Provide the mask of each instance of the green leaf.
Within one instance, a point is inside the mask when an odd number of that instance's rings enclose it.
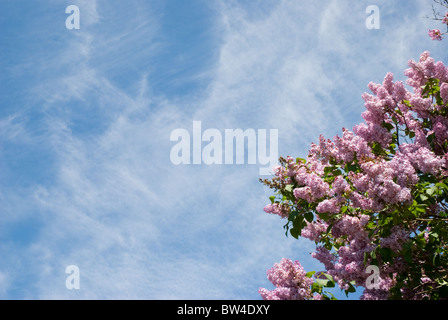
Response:
[[[343,173],[338,169],[335,170],[331,173],[335,176],[339,176],[343,174]]]
[[[418,205],[417,208],[416,206],[414,210],[418,212],[425,213],[426,211],[426,205],[422,204]]]
[[[403,254],[403,256],[406,262],[413,264],[412,263],[412,251],[410,243],[406,243],[402,246],[404,247]]]
[[[332,166],[328,166],[324,168],[324,174],[328,174],[332,172],[334,168]]]
[[[380,254],[384,261],[390,262],[392,261],[393,251],[389,248],[380,248],[379,250]]]
[[[290,228],[290,233],[294,238],[298,239],[299,237],[300,235],[301,237],[301,229],[296,228],[292,228],[291,230]]]
[[[310,278],[317,272],[315,271],[311,271],[307,273],[306,272],[306,277]]]
[[[318,213],[318,215],[322,220],[327,221],[329,219],[330,215],[329,213],[324,212],[322,213]]]
[[[376,259],[376,250],[374,250],[370,252],[370,255],[372,259]]]
[[[431,81],[428,81],[424,87],[423,88],[422,95],[424,98],[428,97],[429,92],[430,94],[431,89],[431,85],[432,85]]]
[[[435,186],[442,189],[448,190],[448,185],[442,182],[437,182]]]
[[[376,142],[375,141],[372,145],[372,150],[374,154],[379,154],[382,150],[382,148],[380,144]]]
[[[322,296],[323,300],[339,300],[330,292],[324,292]]]
[[[314,294],[315,291],[315,293],[319,293],[319,295],[322,291],[322,288],[318,283],[314,282],[311,286],[311,290]]]
[[[447,298],[448,296],[448,286],[445,285],[445,286],[440,287],[439,290],[439,296],[442,298]]]
[[[432,187],[426,190],[426,193],[430,196],[431,196],[438,191],[438,188],[435,186]]]
[[[304,216],[307,221],[311,223],[313,221],[314,217],[313,213],[309,211],[305,213]]]
[[[354,288],[355,283],[354,279],[353,281],[349,282],[349,284],[353,289],[354,291],[353,292],[357,291],[356,290],[355,286]]]
[[[349,286],[350,287],[346,290],[345,291],[347,298],[349,293],[353,293],[356,292],[356,288],[353,285],[353,281],[348,284]]]
[[[293,222],[299,214],[298,211],[293,211],[291,212],[290,213],[288,219],[289,221]]]
[[[331,165],[337,165],[337,161],[332,157],[330,157],[329,162]]]
[[[438,266],[440,265],[440,261],[441,259],[439,254],[435,254],[433,257],[432,262],[434,266]]]
[[[295,216],[295,217],[293,221],[293,227],[290,231],[290,233],[294,238],[298,239],[299,236],[301,236],[301,230],[303,229],[304,225],[303,216],[298,213]]]
[[[370,253],[366,252],[364,252],[364,261],[363,259],[364,266],[366,264],[370,255]]]
[[[301,214],[297,215],[293,222],[293,227],[296,228],[302,229],[304,226],[303,222],[304,218]]]
[[[390,131],[394,129],[394,126],[390,123],[384,122],[383,120],[382,127],[383,127],[389,130]]]
[[[333,282],[334,280],[332,276],[326,273],[320,273],[323,275],[329,280]]]
[[[433,141],[434,143],[435,138],[435,134],[434,133],[432,134],[428,136],[427,135],[427,140],[430,145],[432,145]]]
[[[320,286],[326,287],[329,281],[330,280],[324,279],[316,279],[315,282]]]
[[[409,101],[407,100],[403,100],[402,103],[409,107],[411,107],[411,105]]]

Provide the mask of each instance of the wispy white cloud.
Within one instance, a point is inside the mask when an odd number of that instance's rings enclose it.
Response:
[[[175,166],[169,161],[171,131],[177,128],[191,130],[192,120],[200,120],[206,128],[280,128],[280,152],[299,156],[307,151],[310,142],[317,139],[319,133],[338,134],[342,126],[352,126],[362,110],[361,94],[372,77],[379,78],[391,69],[402,71],[405,62],[420,50],[420,46],[400,39],[404,36],[421,39],[416,33],[387,16],[396,16],[397,5],[382,5],[385,20],[379,32],[364,30],[365,4],[351,1],[327,1],[325,6],[286,0],[249,3],[241,1],[207,3],[219,17],[210,32],[215,36],[206,70],[199,67],[181,81],[200,80],[204,87],[183,95],[163,96],[154,89],[158,84],[157,61],[167,50],[160,21],[163,17],[159,7],[132,0],[129,4],[101,1],[73,1],[83,9],[81,31],[64,39],[67,46],[47,59],[52,71],[30,90],[30,95],[38,101],[40,126],[24,120],[30,109],[0,120],[0,133],[12,141],[21,139],[44,146],[52,162],[52,179],[37,182],[29,188],[0,191],[0,202],[8,212],[20,212],[21,221],[34,217],[38,222],[37,230],[26,244],[9,243],[1,245],[6,258],[0,269],[10,287],[20,287],[19,293],[6,290],[3,294],[39,298],[79,298],[222,299],[257,298],[258,286],[268,286],[264,271],[283,256],[303,261],[308,268],[320,268],[309,256],[313,244],[284,237],[282,226],[285,222],[264,213],[262,209],[270,193],[258,181],[258,168],[253,166]],[[81,291],[65,289],[65,266],[77,264],[81,272]],[[410,9],[404,19],[411,20],[415,18]],[[166,67],[163,78],[174,71]]]

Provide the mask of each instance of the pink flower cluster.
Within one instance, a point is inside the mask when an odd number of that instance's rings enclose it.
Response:
[[[267,275],[268,280],[276,287],[274,290],[268,290],[260,287],[259,292],[263,299],[264,300],[307,300],[313,298],[310,287],[313,284],[314,280],[306,276],[306,273],[301,265],[298,261],[292,262],[290,259],[283,258],[280,263],[276,263],[272,268],[268,270]],[[316,295],[313,299],[318,299],[321,297]]]
[[[304,199],[309,203],[318,202],[317,213],[328,213],[335,214],[340,212],[341,206],[348,203],[354,207],[366,210],[381,210],[387,204],[403,203],[411,200],[410,188],[418,182],[418,177],[416,173],[416,168],[432,172],[439,168],[441,159],[436,159],[424,149],[415,153],[408,153],[409,159],[404,154],[398,153],[395,158],[390,161],[374,155],[371,151],[366,140],[344,129],[343,137],[334,137],[334,142],[330,140],[320,139],[320,145],[313,144],[306,164],[291,164],[297,168],[294,175],[295,182],[299,186],[292,192],[297,199]],[[350,172],[347,177],[337,176],[331,184],[325,181],[323,170],[318,171],[310,170],[309,167],[326,168],[331,158],[340,163],[349,163],[355,159],[355,154],[362,172],[356,173]]]
[[[286,207],[278,203],[272,203],[274,204],[269,204],[264,207],[264,211],[271,214],[278,215],[282,218],[287,218],[289,215],[289,208]]]
[[[381,239],[381,247],[384,248],[389,248],[396,252],[397,252],[402,249],[402,246],[406,241],[409,237],[409,232],[404,229],[404,228],[399,226],[395,226],[391,231],[391,235],[385,238]]]
[[[364,258],[364,253],[372,251],[371,241],[364,227],[369,222],[369,216],[363,215],[359,218],[345,215],[339,220],[335,224],[332,229],[333,236],[337,238],[342,237],[347,237],[347,245],[340,247],[336,253],[322,247],[318,247],[316,252],[311,255],[325,265],[328,274],[332,275],[334,280],[338,283],[341,289],[348,289],[348,282],[355,281],[357,285],[363,285],[368,275],[365,273]]]
[[[438,29],[432,29],[434,30],[429,30],[428,35],[430,36],[432,40],[436,40],[440,41],[444,38],[442,38],[442,34],[440,30]]]
[[[318,145],[313,143],[311,145],[311,149],[310,149],[307,162],[309,162],[313,168],[319,168],[318,173],[322,173],[325,167],[332,158],[338,162],[350,162],[354,160],[355,154],[359,157],[372,157],[374,156],[369,147],[366,140],[359,136],[355,136],[353,132],[343,128],[343,133],[342,137],[336,136],[333,141],[320,136]],[[296,174],[296,179],[299,184],[301,181]]]
[[[316,242],[316,243],[320,241],[321,239],[322,234],[326,231],[328,227],[327,223],[318,218],[312,222],[307,224],[307,226],[303,229],[301,233],[302,237],[310,239],[312,241]]]
[[[405,74],[409,79],[405,82],[409,85],[414,88],[414,91],[416,94],[421,93],[422,89],[421,86],[424,86],[428,80],[432,78],[436,78],[444,82],[448,82],[447,73],[448,73],[447,69],[441,61],[435,63],[434,59],[430,55],[430,54],[427,50],[420,55],[419,63],[413,60],[409,60],[408,64],[410,68],[405,70]]]

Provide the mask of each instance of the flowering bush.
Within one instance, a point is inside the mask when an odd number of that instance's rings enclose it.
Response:
[[[274,178],[261,181],[275,191],[264,211],[287,220],[284,229],[295,238],[303,237],[315,242],[317,247],[312,256],[325,265],[325,272],[305,272],[299,263],[285,259],[268,271],[268,278],[276,288],[271,291],[261,288],[259,292],[263,299],[333,299],[324,289],[337,285],[348,294],[360,287],[364,289],[361,299],[439,299],[448,297],[448,258],[447,253],[448,219],[448,68],[441,62],[435,62],[428,52],[424,52],[417,63],[411,60],[405,73],[410,92],[401,81],[394,82],[392,73],[387,74],[382,84],[369,83],[372,94],[363,94],[366,109],[362,114],[364,122],[354,127],[352,132],[344,128],[341,135],[330,140],[321,136],[317,144],[312,144],[306,159],[280,158],[280,166],[274,168]],[[375,266],[376,273],[372,286],[372,274],[368,266]]]

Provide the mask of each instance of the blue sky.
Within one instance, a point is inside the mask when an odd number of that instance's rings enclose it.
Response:
[[[446,43],[430,41],[426,30],[440,26],[424,17],[432,13],[429,0],[366,1],[352,0],[324,1],[260,0],[256,1],[182,0],[76,0],[0,0],[0,263],[0,298],[10,299],[259,299],[258,287],[272,288],[266,277],[266,270],[283,257],[300,260],[307,270],[319,270],[322,266],[310,257],[314,243],[285,237],[282,220],[264,213],[263,208],[269,201],[270,191],[258,182],[259,165],[174,165],[170,159],[170,133],[179,127],[191,132],[193,121],[201,121],[203,129],[279,129],[278,151],[280,155],[305,156],[310,145],[321,133],[330,138],[359,123],[363,105],[361,97],[370,81],[380,82],[389,70],[401,81],[409,59],[416,59],[427,49],[436,60],[447,61]],[[380,7],[381,25],[379,31],[365,28],[366,7],[372,3]],[[79,6],[81,22],[79,30],[65,28],[66,8],[69,4]],[[80,290],[68,290],[65,285],[68,265],[78,265],[80,272]]]

